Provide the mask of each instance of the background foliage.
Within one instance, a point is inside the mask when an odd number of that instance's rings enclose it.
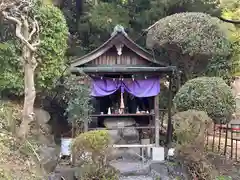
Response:
[[[232,28],[230,29],[229,38],[232,43],[232,52],[233,54],[232,59],[233,63],[232,70],[232,74],[238,76],[240,75],[240,25],[238,24],[232,25]],[[239,20],[240,18],[240,1],[238,0],[225,0],[222,2],[223,12],[223,17],[228,18],[226,19]],[[231,26],[230,23],[229,26]]]
[[[121,24],[127,28],[128,33],[131,38],[141,45],[145,47],[145,36],[142,30],[148,27],[160,19],[176,13],[187,12],[202,12],[214,16],[218,16],[222,14],[226,17],[236,19],[240,2],[232,0],[217,1],[213,0],[154,0],[150,1],[140,0],[136,1],[122,0],[104,0],[86,1],[76,0],[72,1],[62,0],[44,0],[44,6],[36,7],[36,13],[38,13],[42,27],[41,37],[43,41],[39,54],[43,62],[37,72],[37,86],[40,90],[51,86],[56,78],[60,76],[69,58],[82,55],[94,49],[108,39],[113,29],[116,24]],[[13,28],[1,20],[0,33],[1,34],[0,41],[1,45],[5,44],[9,45],[8,51],[0,49],[0,64],[5,65],[0,67],[0,71],[3,75],[0,80],[3,85],[0,88],[18,94],[22,94],[22,79],[20,75],[22,74],[20,66],[16,60],[20,57],[21,49],[18,49],[18,43],[13,37]],[[238,64],[239,46],[238,33],[229,31],[231,44],[235,44],[232,48],[234,53],[229,54],[231,51],[226,43],[220,44],[225,48],[221,51],[229,52],[223,57],[222,55],[211,60],[211,64],[207,67],[207,74],[213,76],[225,76],[229,77],[228,73],[232,64],[229,56],[235,55],[235,64]],[[155,50],[155,58],[164,61],[168,63],[171,58],[169,51],[159,48]],[[206,22],[218,24],[218,20],[210,18]],[[67,58],[64,57],[66,48],[68,48],[67,54]],[[205,57],[201,57],[201,63],[205,62]],[[198,18],[205,19],[201,15],[195,19],[198,21]],[[211,44],[212,37],[207,42]],[[175,21],[181,23],[181,19]],[[9,83],[11,79],[15,83]],[[54,3],[58,8],[52,6]],[[190,35],[195,32],[191,30]],[[67,47],[67,36],[69,36]],[[203,69],[200,65],[199,70]],[[204,26],[200,29],[203,29],[207,26]],[[213,33],[217,31],[209,32]]]
[[[41,45],[38,54],[42,61],[42,64],[39,65],[37,75],[37,79],[36,81],[39,89],[43,89],[47,88],[50,89],[54,85],[53,82],[62,75],[63,72],[66,67],[66,59],[65,55],[67,47],[68,32],[68,28],[64,17],[62,13],[58,8],[51,5],[43,5],[36,9],[36,14],[38,17],[40,22],[41,34],[40,33]]]
[[[65,80],[64,85],[64,89],[65,87],[64,94],[64,98],[68,105],[67,104],[66,113],[67,113],[69,122],[74,122],[74,121],[80,124],[81,124],[85,121],[89,122],[90,118],[89,114],[92,112],[93,108],[91,103],[90,102],[91,99],[90,94],[90,89],[88,85],[86,84],[81,84],[80,81],[81,79],[75,76],[70,76]]]

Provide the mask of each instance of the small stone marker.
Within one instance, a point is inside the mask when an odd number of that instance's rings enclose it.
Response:
[[[70,156],[71,154],[70,145],[71,147],[72,138],[62,138],[61,141],[61,155],[66,156]]]
[[[165,160],[165,156],[164,153],[165,155],[164,148],[165,147],[153,147],[152,150],[152,160],[155,161],[160,161],[160,162]]]

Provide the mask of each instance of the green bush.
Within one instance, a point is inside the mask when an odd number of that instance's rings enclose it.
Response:
[[[108,132],[104,130],[99,130],[97,131],[91,131],[84,133],[81,134],[74,139],[72,146],[72,151],[76,159],[77,165],[80,167],[79,172],[78,178],[82,180],[117,180],[118,178],[118,173],[114,168],[109,165],[109,158],[111,155],[110,136]]]
[[[103,130],[98,130],[96,131],[91,131],[84,133],[81,134],[74,139],[72,146],[72,150],[76,157],[77,156],[82,157],[86,152],[90,154],[93,161],[98,161],[98,158],[106,155],[106,152],[110,143],[110,137],[107,131]]]
[[[188,81],[181,87],[174,98],[173,102],[176,109],[178,112],[185,111],[192,109],[207,112],[208,116],[216,123],[228,123],[231,119],[231,117],[235,109],[236,104],[230,87],[225,83],[223,79],[216,77],[200,77]]]
[[[201,111],[191,110],[186,111],[177,113],[173,116],[174,128],[174,133],[176,136],[177,142],[176,155],[177,159],[181,161],[182,164],[188,167],[188,172],[192,179],[214,179],[218,174],[215,168],[207,158],[204,146],[205,139],[207,134],[206,131],[211,127],[212,121],[205,112]]]
[[[197,141],[195,140],[204,141],[205,132],[209,127],[212,121],[211,120],[205,112],[201,111],[192,110],[188,110],[188,111],[179,112],[175,114],[172,118],[173,119],[174,135],[175,135],[177,140],[177,144],[178,144],[182,145],[192,143]],[[203,143],[202,141],[201,144]]]

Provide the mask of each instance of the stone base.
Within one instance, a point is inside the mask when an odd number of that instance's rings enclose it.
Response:
[[[118,160],[116,161],[112,161],[110,164],[119,171],[122,176],[133,176],[148,175],[150,172],[150,164],[146,163],[142,163],[141,161],[132,161],[122,160]]]

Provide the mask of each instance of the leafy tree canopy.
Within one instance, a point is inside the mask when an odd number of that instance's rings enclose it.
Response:
[[[170,54],[168,56],[170,62],[178,66],[184,73],[187,80],[197,74],[203,73],[210,59],[222,57],[227,58],[230,52],[230,43],[227,38],[226,34],[222,28],[221,29],[220,20],[214,18],[209,15],[202,13],[196,13],[180,13],[169,16],[159,20],[156,25],[151,28],[148,33],[146,43],[149,48],[158,49],[163,49]]]
[[[64,98],[68,103],[66,110],[66,112],[68,116],[68,120],[71,124],[72,123],[76,122],[81,125],[86,121],[90,121],[89,113],[91,113],[93,109],[92,105],[90,103],[91,98],[90,94],[90,90],[89,86],[85,84],[81,84],[80,81],[81,79],[75,76],[69,76],[69,77],[65,79],[64,86]]]
[[[99,29],[103,29],[110,33],[113,29],[116,24],[120,24],[124,26],[124,27],[128,27],[129,25],[130,18],[128,14],[128,11],[123,7],[113,3],[101,3],[97,6],[94,6],[92,10],[91,8],[90,14],[91,12],[90,19],[90,23],[95,27]],[[110,14],[111,16],[108,15]]]
[[[59,5],[64,13],[72,36],[71,40],[72,43],[69,49],[69,55],[74,56],[80,56],[94,49],[108,39],[113,27],[117,24],[121,24],[128,28],[128,34],[141,45],[145,46],[145,38],[142,34],[142,30],[145,29],[160,19],[173,14],[183,12],[201,12],[219,15],[220,11],[219,0],[153,0],[149,1],[143,0],[104,0],[86,1],[86,2],[79,0],[72,2],[73,1],[62,0],[63,4]]]
[[[61,75],[65,67],[65,52],[67,48],[68,29],[66,23],[65,19],[60,10],[52,5],[42,5],[41,3],[35,5],[35,9],[34,13],[38,19],[40,26],[40,33],[41,45],[37,53],[40,60],[41,58],[41,63],[36,71],[36,86],[38,90],[48,88],[52,85],[55,79]],[[20,63],[21,53],[20,45],[17,39],[12,36],[13,32],[10,26],[1,22],[4,27],[5,28],[1,28],[1,34],[6,35],[1,40],[6,47],[0,49],[0,70],[1,74],[0,81],[0,91],[6,90],[16,94],[22,94],[24,85],[23,80],[23,70]]]
[[[39,18],[41,31],[40,38],[42,43],[41,44],[39,52],[39,56],[43,62],[40,66],[39,71],[37,75],[37,80],[38,86],[36,87],[43,88],[47,88],[52,87],[53,83],[57,78],[61,76],[63,72],[66,67],[65,55],[67,47],[68,29],[64,16],[58,8],[51,5],[47,5],[45,6],[41,6],[36,12]]]

